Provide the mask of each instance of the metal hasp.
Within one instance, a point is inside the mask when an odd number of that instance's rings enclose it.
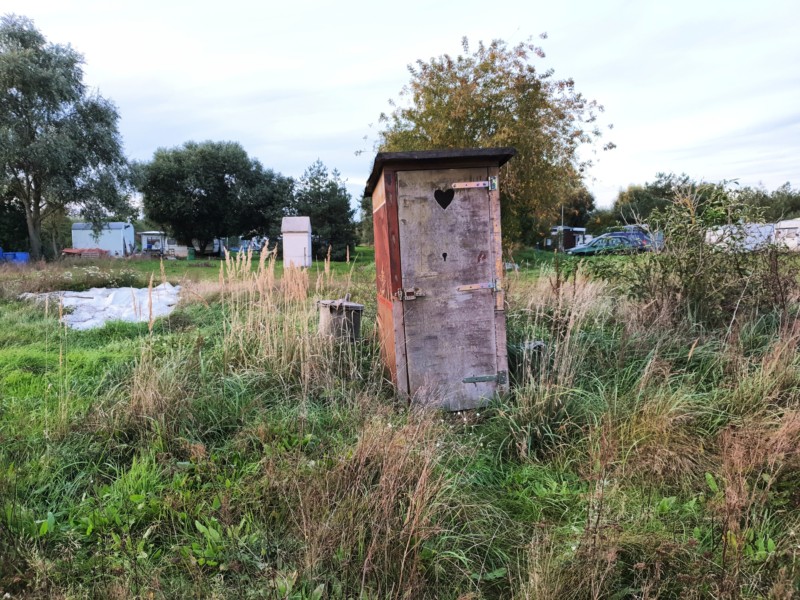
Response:
[[[471,284],[459,286],[455,289],[462,292],[471,291],[482,289],[490,289],[495,292],[502,291],[502,287],[500,283],[496,280],[492,282],[483,283]]]
[[[508,384],[508,375],[507,371],[501,371],[494,375],[486,375],[470,377],[467,377],[462,380],[463,383],[496,382],[502,384]]]
[[[364,193],[372,198],[376,270],[378,335],[381,343],[381,355],[399,395],[417,404],[448,410],[462,410],[480,407],[508,389],[504,277],[500,220],[500,179],[502,166],[517,153],[512,147],[392,153],[378,153]]]

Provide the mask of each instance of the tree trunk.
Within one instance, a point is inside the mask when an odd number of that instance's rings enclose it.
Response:
[[[36,219],[26,205],[25,215],[29,238],[31,259],[38,262],[42,257],[41,230],[41,221]]]
[[[42,258],[41,229],[41,193],[36,182],[26,179],[24,183],[17,180],[16,182],[19,187],[19,196],[22,201],[24,209],[29,238],[31,260],[37,261]]]

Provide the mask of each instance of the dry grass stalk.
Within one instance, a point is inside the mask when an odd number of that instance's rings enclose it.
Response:
[[[583,355],[576,343],[575,334],[590,318],[603,318],[610,309],[606,284],[576,275],[572,281],[555,286],[549,272],[544,269],[542,275],[534,283],[521,286],[513,291],[514,295],[513,301],[523,306],[522,313],[527,322],[526,328],[532,331],[547,331],[550,341],[545,350],[545,359],[539,361],[539,371],[527,373],[525,379],[531,378],[549,386],[566,387],[571,386]]]
[[[568,585],[555,551],[555,542],[542,532],[537,532],[528,546],[526,556],[527,569],[521,571],[527,576],[526,580],[521,582],[518,593],[514,596],[518,600],[561,600],[567,595]]]
[[[670,485],[678,485],[686,481],[694,481],[711,467],[711,458],[706,451],[703,435],[691,426],[697,417],[696,408],[687,402],[686,391],[680,389],[672,393],[659,390],[653,392],[643,391],[643,401],[618,425],[615,433],[623,450],[624,461],[620,465],[620,477],[637,477],[648,484],[666,483]]]
[[[303,564],[309,577],[346,556],[351,584],[357,580],[361,591],[368,591],[376,597],[414,597],[420,592],[423,581],[421,570],[421,546],[437,532],[436,517],[442,508],[437,500],[446,485],[443,476],[437,473],[438,458],[435,444],[442,434],[431,413],[420,413],[403,426],[394,428],[391,423],[376,418],[365,425],[351,454],[342,457],[334,468],[304,483],[298,481],[293,493],[286,499],[291,508],[292,518],[304,541]]]
[[[291,266],[285,267],[282,279],[275,278],[276,256],[275,250],[261,254],[257,268],[252,268],[252,253],[242,253],[235,257],[227,255],[220,274],[219,292],[225,316],[223,344],[226,368],[258,371],[272,374],[289,389],[296,389],[306,398],[312,389],[329,390],[341,384],[342,377],[365,379],[359,355],[359,347],[340,344],[317,335],[318,309],[309,295],[309,270]],[[343,295],[334,273],[328,262],[324,276],[325,284],[318,293]],[[380,369],[376,364],[365,377],[374,380],[375,386],[368,383],[367,388],[380,387]]]
[[[717,510],[722,520],[722,557],[720,585],[721,595],[725,597],[738,597],[743,575],[743,560],[748,538],[759,524],[753,520],[761,513],[756,508],[768,505],[771,488],[789,461],[800,457],[800,411],[792,410],[772,419],[772,423],[762,419],[740,428],[730,427],[722,432],[719,439],[720,451],[721,473],[724,480],[724,494],[717,502]]]
[[[163,426],[175,421],[185,405],[188,396],[190,370],[181,357],[156,352],[149,339],[143,343],[141,352],[133,371],[129,384],[130,401],[126,404],[120,405],[123,411],[119,416],[123,422],[137,425],[157,423]]]

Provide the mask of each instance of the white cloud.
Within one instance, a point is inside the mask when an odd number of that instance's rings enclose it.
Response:
[[[543,3],[515,0],[499,5],[473,0],[453,5],[412,0],[397,6],[363,1],[331,3],[310,0],[255,4],[244,0],[112,3],[95,0],[5,0],[2,11],[30,16],[51,42],[69,43],[86,56],[86,81],[119,106],[126,149],[133,158],[148,159],[156,148],[177,146],[190,139],[234,139],[269,167],[296,177],[317,157],[349,177],[351,189],[360,190],[372,163],[372,152],[356,157],[355,150],[369,149],[362,136],[375,137],[377,118],[408,80],[407,64],[445,53],[458,54],[463,34],[473,41],[501,38],[513,44],[547,30],[550,38],[539,42],[548,54],[539,68],[554,68],[556,78],[574,77],[577,89],[605,106],[604,120],[616,126],[606,137],[619,145],[613,152],[599,152],[590,185],[600,204],[609,205],[620,188],[652,179],[658,171],[675,171],[709,179],[734,178],[775,187],[788,180],[800,184],[800,138],[797,121],[800,51],[795,24],[800,16],[800,4],[787,0],[760,3],[733,1],[645,3],[631,1]]]

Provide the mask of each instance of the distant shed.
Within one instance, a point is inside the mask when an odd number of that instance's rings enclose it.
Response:
[[[311,228],[310,217],[306,216],[283,217],[281,230],[283,242],[283,256],[284,266],[292,265],[296,267],[310,267],[312,263],[311,247]]]
[[[103,225],[102,229],[96,234],[91,223],[72,223],[72,247],[77,249],[86,248],[95,248],[107,251],[110,256],[127,256],[133,252],[135,247],[134,225],[124,222],[110,222]]]

